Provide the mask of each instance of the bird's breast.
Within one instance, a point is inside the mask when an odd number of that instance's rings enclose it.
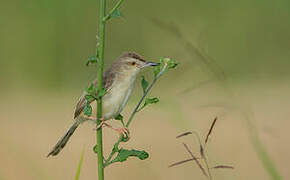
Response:
[[[133,88],[134,82],[134,80],[122,80],[124,81],[120,82],[117,81],[112,84],[112,86],[105,96],[103,98],[103,116],[105,120],[113,118],[120,114],[123,109],[125,106],[131,94]]]

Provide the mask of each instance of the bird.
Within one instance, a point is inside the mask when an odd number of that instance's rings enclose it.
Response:
[[[134,52],[125,52],[113,62],[109,68],[104,72],[103,77],[103,86],[106,90],[106,94],[102,98],[102,124],[96,128],[102,128],[103,125],[110,127],[125,135],[129,132],[126,128],[117,129],[105,123],[105,121],[116,118],[122,111],[126,105],[131,94],[133,89],[136,78],[140,71],[144,68],[152,66],[157,66],[160,64],[149,61],[146,61],[143,57]],[[56,144],[48,154],[47,157],[52,156],[58,155],[60,151],[64,148],[68,141],[80,124],[86,121],[91,120],[96,121],[97,102],[95,101],[91,102],[90,104],[92,108],[92,115],[90,116],[85,115],[84,110],[87,102],[85,97],[87,94],[87,92],[83,92],[76,105],[74,113],[74,122],[68,130],[59,140]],[[97,87],[98,81],[96,80],[92,81],[96,89]]]

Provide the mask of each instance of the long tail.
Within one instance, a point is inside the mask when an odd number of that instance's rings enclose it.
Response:
[[[52,155],[52,156],[56,156],[65,146],[68,141],[75,131],[80,124],[79,120],[78,122],[77,120],[69,129],[65,135],[60,139],[50,152],[47,156],[48,157]]]

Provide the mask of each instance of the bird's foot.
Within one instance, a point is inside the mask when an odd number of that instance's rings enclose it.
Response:
[[[121,135],[123,135],[124,138],[129,140],[130,138],[130,133],[128,129],[129,128],[124,127],[122,128],[118,128],[114,129]]]

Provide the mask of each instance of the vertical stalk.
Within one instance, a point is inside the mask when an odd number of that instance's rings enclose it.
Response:
[[[100,0],[100,7],[99,26],[99,45],[96,50],[96,54],[97,52],[99,56],[99,62],[97,63],[98,73],[97,71],[98,82],[97,87],[99,92],[102,90],[103,86],[103,70],[104,52],[105,24],[106,22],[102,19],[105,17],[106,1],[107,0]],[[103,156],[103,151],[102,132],[102,128],[98,128],[97,131],[97,148],[98,154],[97,152],[98,160],[98,180],[104,180],[104,166],[103,161],[104,163]],[[97,122],[97,126],[101,123],[102,113],[102,98],[101,96],[97,102],[97,116],[98,120]]]
[[[133,119],[135,115],[138,111],[142,103],[149,92],[157,81],[165,72],[167,68],[168,64],[165,64],[162,68],[161,70],[153,80],[152,82],[147,88],[143,94],[143,95],[136,106],[131,114],[127,123],[126,122],[126,127],[128,128]],[[111,164],[111,160],[114,155],[116,152],[117,151],[112,151],[109,156],[105,162],[105,166],[107,166]],[[114,145],[114,147],[118,147],[122,140],[122,137],[124,136],[120,136],[118,140]]]

